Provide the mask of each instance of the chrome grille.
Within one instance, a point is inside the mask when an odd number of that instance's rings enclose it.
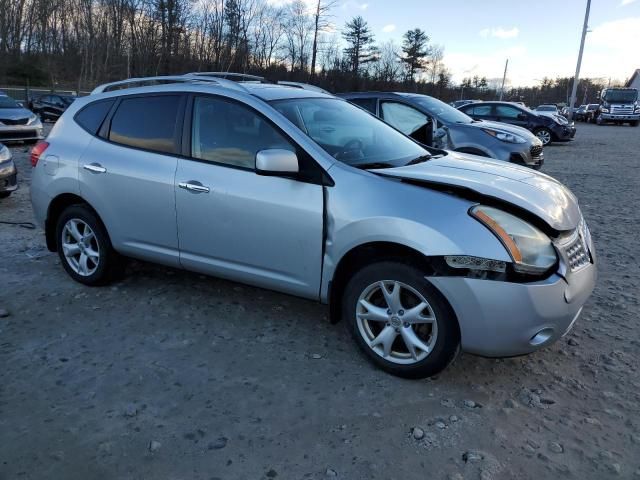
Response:
[[[611,110],[610,110],[612,114],[632,114],[634,113],[634,109],[633,105],[611,105]]]
[[[574,233],[563,247],[566,257],[568,266],[571,272],[574,272],[582,268],[591,263],[591,257],[588,244],[588,229],[584,221],[581,221],[578,227]]]
[[[536,158],[539,157],[543,150],[543,148],[544,147],[535,145],[530,148],[530,151],[532,158]]]

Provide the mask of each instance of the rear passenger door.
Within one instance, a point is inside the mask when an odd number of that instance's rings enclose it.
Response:
[[[299,148],[263,115],[244,104],[218,96],[196,96],[187,110],[184,157],[179,160],[175,189],[181,264],[188,269],[311,298],[318,298],[321,274],[323,235],[323,186],[310,180],[315,163],[302,155]],[[255,172],[256,152],[274,148],[292,150],[298,154],[301,172],[300,177],[264,176]]]
[[[155,94],[120,97],[101,127],[99,133],[82,155],[79,166],[80,189],[83,196],[98,212],[106,226],[114,247],[123,254],[179,267],[179,258],[175,206],[174,181],[178,154],[181,147],[182,122],[185,99],[181,94]],[[83,114],[82,109],[77,117]]]

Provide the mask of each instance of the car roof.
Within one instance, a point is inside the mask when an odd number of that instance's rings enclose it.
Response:
[[[95,93],[83,98],[112,97],[116,97],[124,95],[145,94],[157,92],[173,92],[230,93],[250,95],[268,101],[295,98],[336,98],[332,95],[315,91],[274,84],[269,84],[246,82],[234,82],[234,88],[230,88],[224,84],[202,82],[195,80],[178,83],[169,83],[153,85],[136,86],[129,88],[118,89],[105,92]]]

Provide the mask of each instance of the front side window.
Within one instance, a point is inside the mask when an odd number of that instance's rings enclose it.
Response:
[[[491,105],[479,105],[477,106],[473,106],[472,109],[473,113],[471,113],[475,116],[490,116],[491,114]]]
[[[509,106],[503,105],[496,105],[496,115],[502,118],[517,119],[520,113],[517,109]]]
[[[431,118],[412,107],[396,102],[383,102],[381,106],[382,116],[386,122],[393,126],[405,134],[423,143],[429,143],[430,137],[428,134],[431,130],[432,125]]]
[[[296,152],[295,148],[266,119],[247,107],[234,102],[211,97],[198,97],[194,99],[192,125],[191,154],[193,158],[250,169],[254,169],[256,156],[259,151],[269,149],[284,149]]]
[[[351,166],[366,168],[380,168],[401,166],[418,159],[425,159],[429,157],[428,151],[382,121],[348,102],[335,98],[293,98],[284,100],[276,100],[271,102],[274,108],[282,114],[333,157]]]
[[[178,111],[181,97],[177,95],[155,95],[123,99],[112,118],[109,139],[113,142],[133,147],[165,153],[177,153]]]

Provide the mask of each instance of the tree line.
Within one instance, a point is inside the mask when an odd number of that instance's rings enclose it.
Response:
[[[444,47],[434,43],[425,31],[418,27],[404,33],[400,45],[392,41],[378,43],[371,28],[362,16],[356,16],[340,27],[334,25],[333,10],[339,0],[292,1],[279,7],[265,0],[0,0],[0,83],[88,90],[100,83],[130,77],[174,74],[192,71],[228,71],[261,75],[271,80],[289,80],[310,82],[332,91],[373,89],[411,91],[430,94],[449,101],[461,98],[494,99],[499,85],[483,77],[465,78],[460,85],[453,85],[451,73],[444,63]],[[550,83],[526,89],[510,89],[507,95],[531,103],[537,96],[540,102],[564,100],[564,79],[555,79]],[[595,90],[588,80],[582,88]]]

